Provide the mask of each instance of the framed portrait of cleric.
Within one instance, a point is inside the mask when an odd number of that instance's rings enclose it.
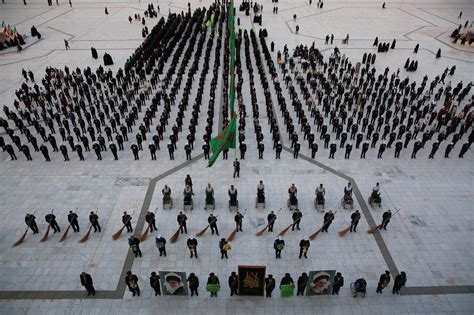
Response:
[[[306,291],[306,296],[317,295],[331,295],[336,270],[323,270],[321,271],[310,271],[309,273],[307,286]]]
[[[164,271],[160,271],[159,273],[162,290],[162,295],[188,295],[188,291],[186,277],[186,272]]]
[[[239,295],[258,296],[264,296],[264,283],[266,268],[265,266],[257,266],[239,265],[238,268],[239,290]]]

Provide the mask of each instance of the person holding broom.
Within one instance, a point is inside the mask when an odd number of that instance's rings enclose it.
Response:
[[[268,232],[273,232],[274,223],[275,223],[277,217],[272,210],[269,215],[268,213],[267,219],[268,227]]]
[[[50,213],[45,216],[45,221],[50,225],[54,232],[55,233],[60,232],[60,228],[55,218],[56,218],[54,214],[52,213]]]
[[[356,229],[358,224],[361,217],[359,210],[356,210],[351,216],[351,223],[350,232],[356,232]]]
[[[73,230],[73,232],[78,232],[80,231],[78,221],[78,215],[75,213],[71,211],[69,211],[68,217],[68,221]]]
[[[38,234],[39,232],[38,227],[35,220],[37,218],[32,214],[27,214],[25,217],[25,222],[29,228],[33,231],[33,234]]]
[[[98,218],[99,218],[97,214],[92,211],[91,212],[89,218],[91,225],[94,228],[94,232],[95,234],[98,230],[99,234],[101,232],[101,228],[99,222],[98,223]]]
[[[387,210],[389,211],[384,212],[382,218],[382,222],[380,226],[379,227],[380,231],[383,228],[385,231],[387,226],[390,221],[391,217],[392,217],[391,210]]]
[[[179,225],[180,233],[183,234],[183,233],[187,234],[187,227],[186,223],[187,219],[187,216],[181,211],[177,217],[177,221]]]
[[[152,212],[147,212],[147,215],[145,216],[145,220],[148,224],[150,228],[150,229],[151,234],[154,230],[157,231],[155,216],[156,215]]]
[[[324,216],[324,223],[321,232],[328,232],[328,229],[334,219],[334,215],[330,209]]]

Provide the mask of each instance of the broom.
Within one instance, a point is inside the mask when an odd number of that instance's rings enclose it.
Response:
[[[84,243],[88,240],[92,229],[92,224],[89,228],[88,232],[84,235],[84,237],[79,240],[79,243]]]
[[[28,227],[27,228],[20,239],[19,239],[11,246],[14,247],[15,247],[19,245],[23,242],[26,237],[28,231],[30,227],[29,227],[33,219],[33,217],[32,216],[29,221]],[[35,212],[36,214],[36,209],[33,214],[34,217]]]
[[[373,228],[370,229],[366,232],[369,234],[373,234],[385,224],[386,220],[383,220],[381,224],[378,225]],[[399,208],[397,211],[392,214],[392,216],[399,212],[400,210]]]
[[[112,235],[112,238],[114,241],[118,239],[119,237],[120,239],[121,234],[126,226],[131,220],[131,215],[130,218],[127,222],[127,223],[122,226],[116,233]],[[132,216],[134,212],[133,210],[132,214]]]
[[[180,233],[181,225],[180,225],[177,230],[170,238],[170,240],[169,238],[170,243],[176,243],[177,239],[178,240]]]
[[[48,237],[51,225],[49,224],[46,231],[45,235],[40,239],[40,242],[46,242],[48,239]],[[52,210],[51,214],[53,214],[54,210]]]
[[[324,223],[323,226],[320,228],[314,233],[309,236],[310,241],[311,240],[314,240],[321,232],[325,225]],[[337,210],[333,213],[332,217],[333,215],[333,219],[334,217],[337,212]]]
[[[59,240],[59,242],[63,242],[66,238],[70,229],[71,225],[69,225],[65,231],[64,233]]]
[[[276,219],[276,217],[270,221],[265,227],[256,233],[256,236],[259,236],[264,235],[262,234],[266,231],[270,224],[272,224]],[[281,208],[280,208],[277,214],[283,209]]]
[[[238,232],[237,227],[229,234],[229,235],[226,240],[228,242],[229,242],[233,241],[235,237],[237,232]],[[244,216],[247,210],[246,208],[243,215]]]
[[[147,228],[144,232],[140,238],[140,242],[141,240],[142,242],[146,240],[150,229],[150,223]],[[157,207],[155,210],[155,215],[158,209]]]
[[[290,225],[279,233],[278,236],[282,236],[286,234],[287,231],[291,228],[293,224],[290,224]]]
[[[197,237],[201,237],[203,234],[204,236],[204,234],[210,226],[210,224],[215,222],[216,221],[218,216],[215,216],[214,220],[209,224],[202,230],[196,234]]]
[[[352,226],[352,223],[350,226],[338,232],[338,234],[340,237],[344,237],[350,230]]]

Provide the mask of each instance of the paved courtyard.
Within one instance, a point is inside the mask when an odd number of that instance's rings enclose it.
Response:
[[[474,170],[472,147],[461,160],[458,155],[472,128],[454,148],[449,159],[444,159],[445,140],[434,159],[428,159],[431,140],[415,159],[410,158],[411,149],[403,150],[399,159],[393,158],[393,149],[385,152],[383,159],[377,159],[377,151],[369,150],[366,159],[359,159],[360,149],[354,149],[350,160],[344,158],[343,149],[339,149],[335,159],[328,159],[328,150],[323,150],[323,141],[316,137],[320,148],[314,160],[305,140],[298,159],[294,159],[280,111],[276,111],[283,141],[281,160],[275,159],[259,76],[255,75],[265,149],[264,159],[258,159],[252,117],[247,118],[248,153],[241,163],[240,178],[233,178],[232,160],[240,154],[231,150],[227,162],[220,157],[212,168],[208,168],[202,152],[206,110],[201,111],[193,158],[187,162],[184,154],[185,134],[181,134],[174,160],[169,160],[165,140],[155,162],[150,160],[147,141],[136,162],[127,142],[117,162],[108,151],[102,161],[97,161],[93,152],[84,152],[86,161],[78,161],[77,154],[70,151],[71,162],[64,162],[60,154],[51,155],[51,162],[46,163],[40,152],[32,152],[33,161],[27,162],[21,152],[17,152],[18,160],[13,162],[5,151],[0,154],[0,314],[249,314],[379,314],[383,313],[450,314],[474,314],[473,174]],[[377,52],[372,46],[375,36],[385,43],[397,39],[396,49],[378,54],[374,66],[380,74],[388,66],[393,73],[400,67],[400,77],[421,82],[426,73],[430,82],[446,68],[456,65],[456,73],[448,78],[454,87],[460,80],[466,85],[474,79],[474,47],[453,44],[449,35],[459,24],[474,20],[474,4],[470,1],[386,1],[387,8],[382,10],[382,1],[325,1],[323,10],[304,1],[278,0],[279,14],[272,14],[273,2],[262,0],[263,8],[263,27],[268,30],[267,45],[273,40],[276,49],[272,57],[287,44],[290,51],[297,45],[316,45],[327,60],[336,45],[354,65],[367,52]],[[140,22],[128,23],[128,16],[145,11],[148,2],[75,0],[71,8],[64,0],[49,7],[45,1],[29,0],[27,5],[7,0],[0,7],[0,18],[26,35],[34,24],[43,37],[39,41],[28,36],[23,52],[0,51],[0,104],[14,109],[15,92],[23,82],[21,68],[33,71],[39,83],[47,66],[70,69],[103,66],[102,55],[107,51],[114,59],[114,65],[103,67],[116,72],[142,42]],[[301,273],[316,270],[336,270],[344,275],[345,283],[338,296],[314,296],[280,298],[277,286],[271,299],[260,297],[229,296],[228,277],[239,265],[263,265],[278,281],[289,271],[295,281]],[[227,260],[221,260],[218,245],[220,237],[207,233],[199,239],[199,259],[190,259],[185,240],[206,226],[208,213],[216,214],[221,237],[227,237],[235,227],[234,214],[229,212],[227,190],[232,183],[238,190],[240,211],[245,213],[242,233],[237,233]],[[200,279],[199,297],[155,297],[148,281],[151,271],[179,271],[196,274]],[[193,178],[194,210],[188,212],[188,235],[181,235],[175,244],[167,244],[168,257],[160,257],[153,238],[159,234],[168,239],[177,229],[176,215],[183,207],[182,191],[187,173]],[[122,227],[122,211],[131,213],[135,235],[140,236],[146,229],[145,214],[156,210],[158,230],[141,243],[143,258],[135,258],[128,245],[125,230],[117,241],[111,236]],[[299,241],[321,227],[324,215],[314,209],[314,190],[321,182],[326,188],[326,209],[338,210],[328,233],[321,233],[311,244],[307,259],[298,259]],[[280,260],[275,260],[273,244],[277,234],[291,223],[292,212],[287,209],[288,188],[293,182],[298,188],[299,207],[303,213],[301,231],[289,231],[284,237],[287,245]],[[354,183],[354,209],[361,209],[362,217],[357,232],[340,238],[337,232],[349,226],[352,210],[341,209],[340,201],[347,181]],[[161,8],[157,19],[146,18],[149,30],[169,12],[187,11],[188,1],[153,1]],[[24,244],[11,248],[25,230],[24,215],[34,211],[40,232],[37,236],[28,233]],[[53,209],[62,230],[59,235],[50,233],[48,241],[39,242],[47,227],[43,216]],[[69,234],[65,242],[57,242],[66,228],[69,209],[78,212],[81,232]],[[88,229],[90,211],[98,211],[103,233],[92,233],[86,244],[78,243]],[[205,286],[209,272],[217,273],[222,286],[218,299],[210,298]],[[349,284],[361,276],[369,282],[366,299],[352,297]],[[137,275],[142,292],[140,297],[132,297],[123,280],[127,270]],[[365,232],[381,222],[383,212],[388,209],[401,210],[392,218],[387,230],[370,234]],[[78,280],[83,270],[92,275],[97,295],[89,298]],[[382,208],[371,208],[366,201],[376,181],[381,184]],[[407,272],[408,282],[399,295],[391,295],[393,279],[401,270]],[[204,210],[205,198],[204,189],[208,182],[215,188],[216,210]],[[379,277],[386,269],[392,272],[392,281],[381,296],[375,292]],[[278,213],[274,233],[254,234],[265,225],[270,209]],[[255,208],[256,187],[260,179],[265,182],[266,208]],[[413,49],[417,42],[419,66],[417,72],[406,72],[403,68],[406,58],[414,58]],[[163,209],[161,190],[165,184],[171,188],[174,201],[173,209]],[[250,17],[236,9],[241,29],[261,28]],[[248,73],[244,72],[243,96],[251,113]],[[202,107],[207,109],[211,70],[207,77]],[[208,7],[213,1],[190,0],[191,9],[202,6]],[[216,95],[216,118],[220,117],[221,82]],[[326,34],[334,34],[334,45],[324,45]],[[214,65],[217,37],[212,47],[210,70]],[[99,51],[99,59],[91,59],[91,45]],[[72,49],[65,51],[63,39],[68,39]],[[350,38],[348,46],[340,43],[349,32]],[[177,111],[174,106],[170,124],[174,123]],[[187,128],[191,116],[187,114],[183,129]],[[434,58],[439,47],[442,51],[442,58]],[[244,48],[240,52],[244,70]],[[462,105],[473,95],[471,90]],[[461,10],[463,19],[456,19]],[[278,72],[284,89],[282,74]]]

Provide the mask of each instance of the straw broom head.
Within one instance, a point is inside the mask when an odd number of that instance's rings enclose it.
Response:
[[[48,237],[50,229],[50,225],[48,225],[45,235],[41,238],[40,242],[46,242],[48,239]]]
[[[180,226],[175,233],[171,236],[169,240],[171,244],[172,243],[176,243],[177,239],[178,240],[180,233]]]
[[[290,225],[279,233],[278,236],[282,236],[286,234],[287,231],[291,228],[292,224],[290,224]]]
[[[238,230],[237,229],[236,227],[229,235],[226,240],[228,242],[229,242],[233,241],[235,237]]]
[[[316,239],[317,236],[321,233],[322,229],[322,228],[323,227],[319,228],[316,232],[309,236],[309,239],[312,240]]]
[[[65,232],[61,237],[59,240],[59,242],[62,242],[66,239],[71,226],[72,225],[69,225]]]
[[[88,231],[80,241],[79,239],[79,243],[85,243],[89,238],[92,228],[92,226],[90,226]]]
[[[118,239],[119,237],[120,239],[121,234],[125,227],[125,226],[126,225],[122,226],[123,227],[119,229],[116,233],[112,235],[112,238],[114,241]]]
[[[338,232],[338,234],[340,237],[344,237],[350,230],[352,225],[348,227],[347,228],[342,230]]]
[[[148,226],[144,233],[142,235],[140,239],[140,241],[145,241],[147,239],[150,228],[150,226]]]
[[[17,246],[21,244],[25,240],[28,230],[28,228],[27,228],[20,239],[17,240],[12,246],[12,248]]]

